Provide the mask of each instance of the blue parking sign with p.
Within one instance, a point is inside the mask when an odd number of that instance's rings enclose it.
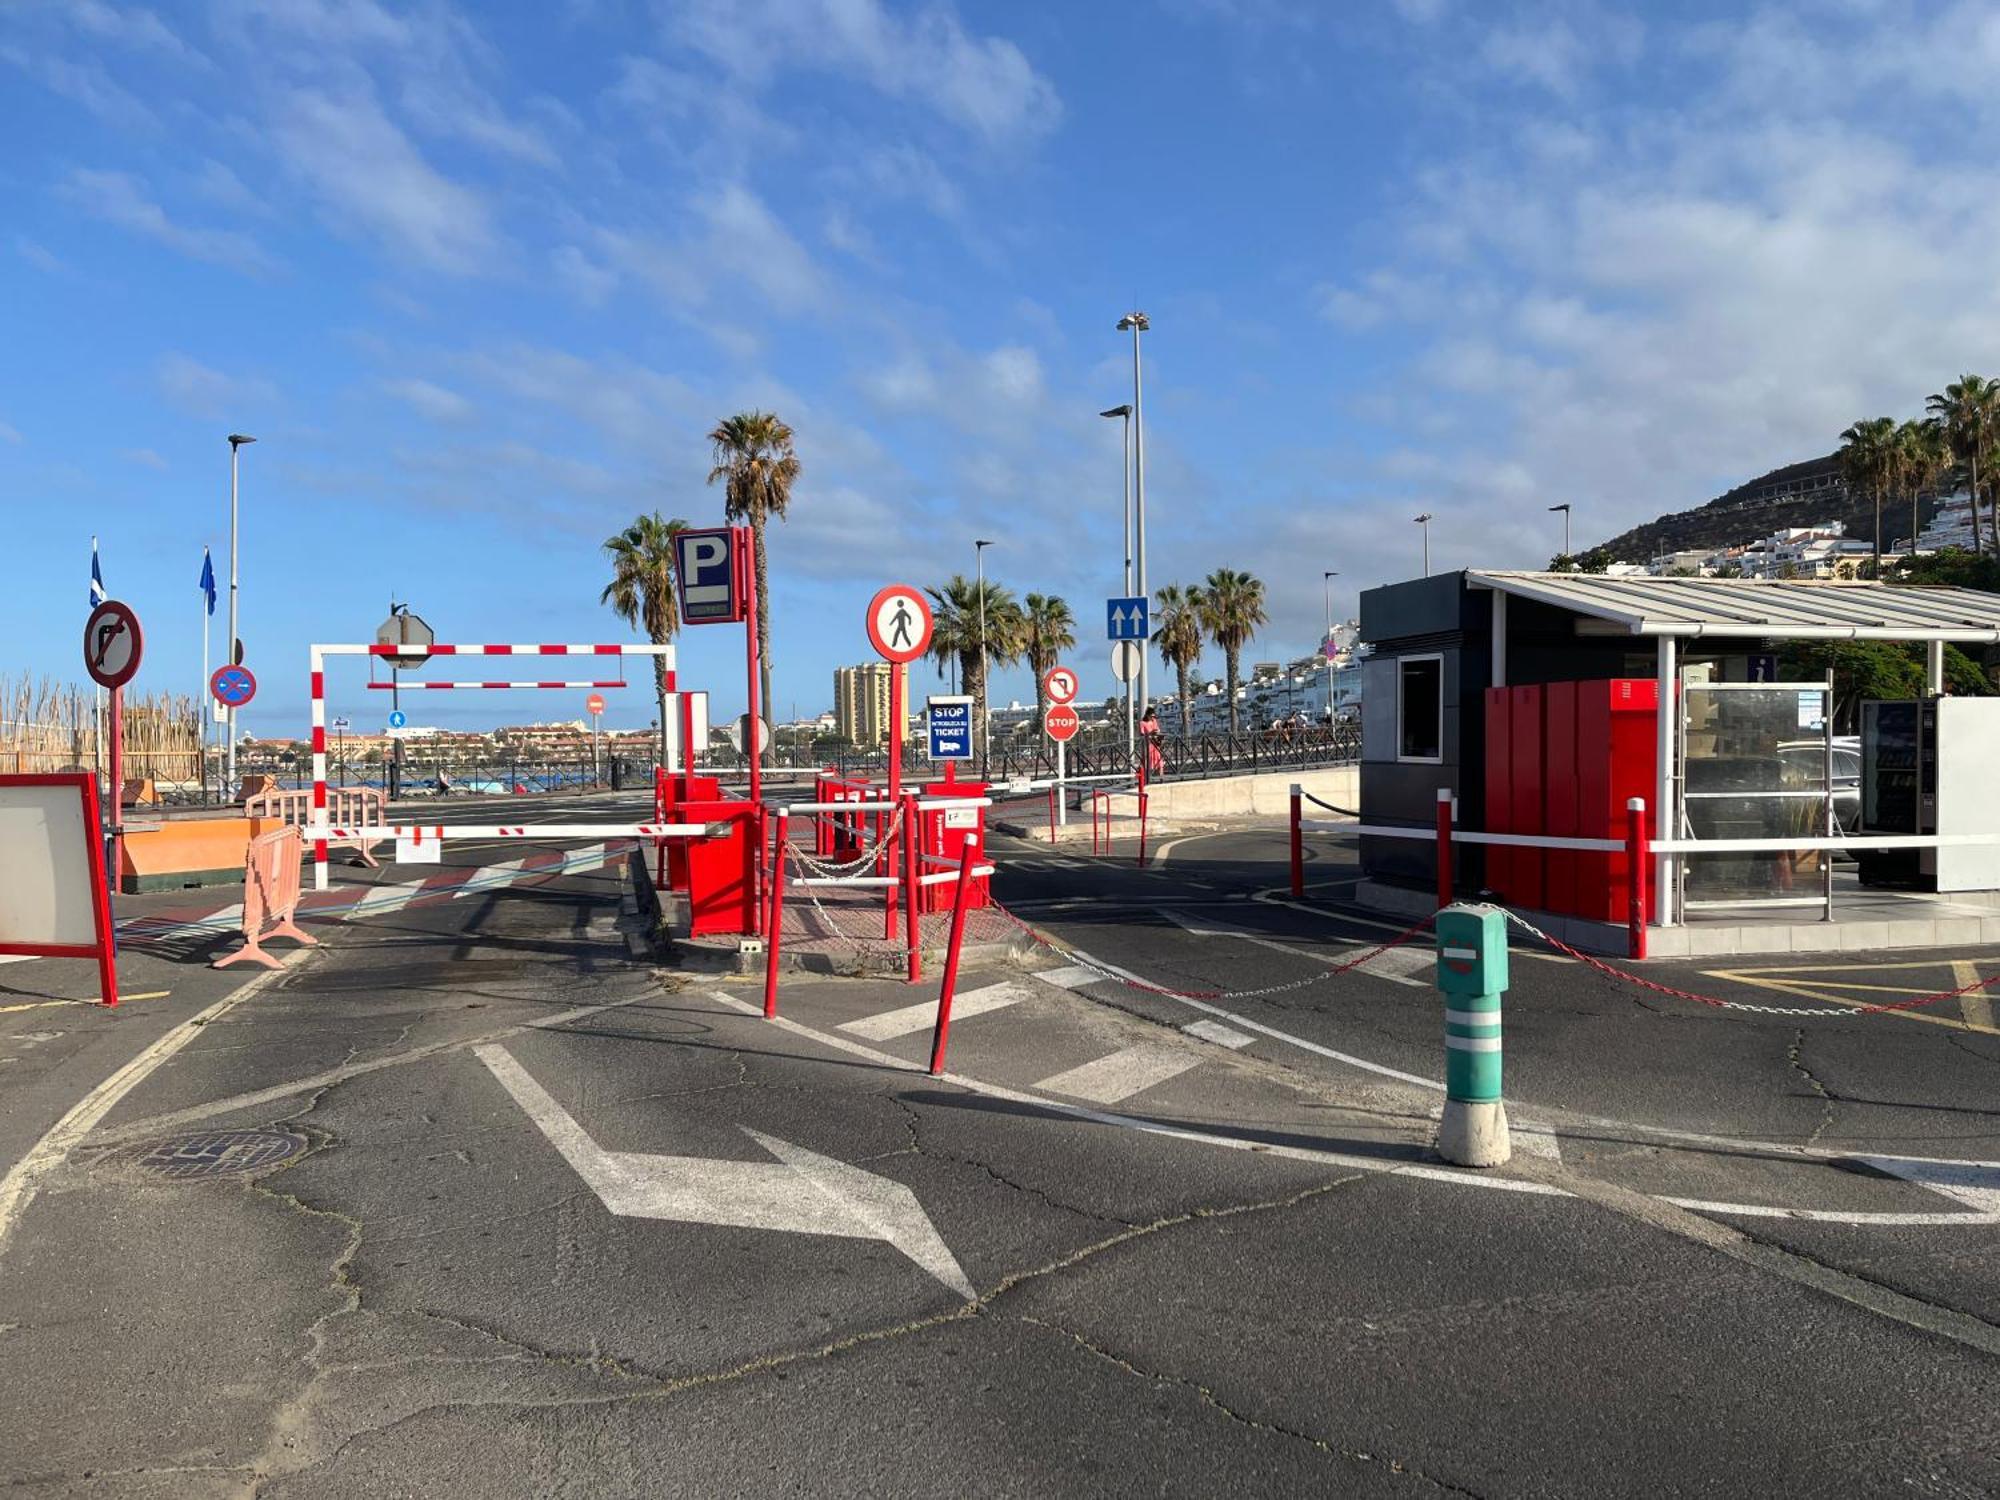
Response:
[[[740,623],[747,591],[743,588],[739,527],[681,531],[674,538],[677,583],[682,624]]]
[[[932,696],[927,701],[927,721],[929,745],[929,758],[935,761],[972,759],[972,698],[968,696]]]

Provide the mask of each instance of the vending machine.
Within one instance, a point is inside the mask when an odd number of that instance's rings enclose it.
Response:
[[[1865,834],[2000,834],[2000,798],[1994,794],[1994,769],[2000,758],[2000,698],[1948,697],[1936,699],[1865,701],[1861,704],[1861,832]],[[1948,845],[1937,849],[1856,850],[1856,860],[1862,884],[1943,891],[2000,890],[2000,836],[1991,844]]]

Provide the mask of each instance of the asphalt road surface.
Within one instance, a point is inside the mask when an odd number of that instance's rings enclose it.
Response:
[[[1460,1173],[1427,1155],[1441,1027],[1422,954],[1399,949],[1334,975],[1390,934],[1322,904],[1305,911],[1257,899],[1283,876],[1266,835],[1183,844],[1149,872],[1002,842],[997,892],[1052,939],[1032,969],[981,967],[963,976],[947,1077],[926,1076],[933,985],[794,977],[767,1023],[756,986],[633,960],[626,865],[560,867],[472,885],[496,850],[457,853],[462,889],[313,927],[323,944],[259,982],[201,968],[220,940],[196,933],[130,963],[162,997],[106,1012],[52,1002],[86,995],[81,970],[42,962],[1,968],[0,1049],[0,1150],[0,1476],[23,1495],[204,1496],[913,1494],[1990,1494],[2000,1489],[2000,1315],[1985,1176],[1917,1182],[1891,1168],[1898,1157],[1994,1158],[1991,1034],[1786,997],[1845,1015],[1806,1023],[1635,997],[1574,965],[1521,957],[1508,1003],[1508,1072],[1524,1149],[1499,1173]],[[1775,998],[1763,984],[1654,967],[1717,995]],[[1126,984],[1115,971],[1211,997],[1176,999]]]

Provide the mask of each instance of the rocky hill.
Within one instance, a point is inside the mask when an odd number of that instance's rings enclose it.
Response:
[[[1603,545],[1615,561],[1643,563],[1663,553],[1692,549],[1710,549],[1753,541],[1782,529],[1843,521],[1850,536],[1871,540],[1873,533],[1873,501],[1860,491],[1850,491],[1841,474],[1837,456],[1832,454],[1772,470],[1698,507],[1659,517],[1609,540]],[[1884,507],[1884,547],[1908,536],[1909,527],[1908,503],[1899,501]],[[1935,503],[1928,495],[1922,503],[1921,519],[1927,523]]]

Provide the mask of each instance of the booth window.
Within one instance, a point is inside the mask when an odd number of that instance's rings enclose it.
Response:
[[[1441,737],[1443,688],[1441,655],[1403,657],[1398,662],[1397,716],[1399,761],[1441,762]]]

